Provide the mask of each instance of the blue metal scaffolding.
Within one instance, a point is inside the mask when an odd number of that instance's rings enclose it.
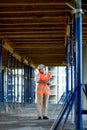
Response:
[[[9,107],[12,108],[13,98],[13,91],[12,78],[13,74],[12,76],[12,55],[8,50],[8,60],[7,67],[8,65],[7,74],[7,100],[6,100]]]
[[[74,44],[71,43],[72,41],[72,26],[70,26],[70,39],[68,40],[69,37],[67,35],[66,38],[66,62],[67,66],[66,71],[66,92],[68,92],[69,88],[69,74],[68,69],[69,71],[68,67],[70,63],[70,60],[71,60],[71,78],[72,78],[74,72],[74,78],[75,78],[73,82],[73,79],[71,79],[71,82],[72,83],[75,81],[75,85],[74,85],[75,87],[73,91],[73,86],[71,85],[71,88],[72,92],[71,97],[67,101],[65,109],[64,108],[62,113],[61,111],[61,115],[58,118],[54,123],[51,129],[52,130],[58,130],[60,123],[62,120],[65,113],[66,111],[67,113],[64,123],[64,127],[65,125],[65,123],[68,117],[69,113],[71,110],[72,106],[74,102],[75,99],[75,119],[76,117],[75,124],[76,130],[81,130],[83,129],[82,112],[82,99],[81,95],[82,87],[81,89],[82,83],[82,13],[81,4],[81,0],[77,0],[79,1],[76,1],[76,8],[72,8],[73,9],[72,13],[74,17],[73,16],[74,24],[73,22],[74,26]],[[69,41],[70,43],[70,55],[68,51]],[[74,64],[74,70],[73,70],[72,66],[73,68],[73,62]],[[66,4],[68,5],[71,7],[73,7],[69,5],[70,4]],[[71,56],[71,59],[68,59],[70,58],[68,57]],[[74,62],[72,61],[73,59],[74,61]],[[74,51],[74,55],[73,53]]]
[[[0,40],[0,111],[2,107],[2,40]]]
[[[83,129],[82,118],[82,105],[81,92],[82,78],[82,13],[81,4],[81,0],[77,0],[79,1],[76,1],[76,10],[74,10],[75,14],[75,35],[76,49],[76,55],[75,60],[76,58],[76,71],[75,69],[76,73],[76,86],[78,86],[77,96],[76,101],[76,128],[77,130],[81,130]]]
[[[13,71],[14,73],[14,77],[13,75],[14,81],[13,79],[14,83],[13,82],[14,86],[13,91],[14,92],[13,96],[14,100],[13,98],[14,106],[15,109],[16,105],[16,75],[15,77],[16,73],[16,63],[17,61],[15,57],[14,58],[14,67]]]
[[[69,88],[69,51],[67,50],[69,50],[68,37],[67,35],[66,40],[66,91],[68,94]]]
[[[19,64],[19,60],[17,60],[17,70],[16,68],[17,72],[16,75],[17,73],[16,77],[17,75],[17,83],[16,81],[17,89],[17,104],[19,104],[19,99],[20,95],[19,90],[19,69],[18,68]]]
[[[24,102],[25,104],[28,103],[28,98],[29,100],[28,96],[29,98],[29,94],[28,81],[28,66],[26,65],[24,65]]]
[[[74,88],[74,62],[73,64],[74,60],[74,55],[73,54],[74,50],[73,37],[73,26],[74,25],[70,24],[70,59],[71,73],[71,92],[73,92]]]
[[[33,87],[34,83],[33,85],[34,81],[33,72],[34,74],[33,70],[34,71],[32,67],[25,65],[24,66],[24,102],[27,103],[32,103],[34,99],[34,96],[33,91],[34,91],[32,87]],[[35,89],[35,88],[34,87],[34,89]]]
[[[21,106],[23,106],[24,102],[24,65],[23,60],[22,58],[21,67]]]

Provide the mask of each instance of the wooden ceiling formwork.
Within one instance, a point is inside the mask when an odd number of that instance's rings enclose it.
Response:
[[[65,62],[66,58],[66,49],[65,45],[66,29],[67,21],[70,22],[71,14],[71,9],[67,6],[66,2],[72,5],[72,7],[74,3],[73,0],[24,0],[0,0],[0,37],[4,42],[3,48],[4,47],[6,48],[4,49],[3,50],[3,65],[6,65],[7,59],[6,53],[5,51],[9,50],[14,55],[19,56],[19,59],[23,59],[27,61],[27,63],[31,65],[36,66],[39,64],[44,64],[47,66],[57,66],[61,65]],[[83,18],[83,41],[87,43],[87,17],[86,12]],[[87,8],[86,4],[82,5],[85,11]]]

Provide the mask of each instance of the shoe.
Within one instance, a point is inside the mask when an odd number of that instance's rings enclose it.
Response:
[[[41,118],[42,117],[38,117],[39,121]]]
[[[43,120],[44,119],[48,120],[49,118],[47,116],[43,116]]]

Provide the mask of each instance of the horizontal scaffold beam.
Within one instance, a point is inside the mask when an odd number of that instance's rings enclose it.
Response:
[[[23,58],[15,52],[13,48],[9,45],[9,42],[5,41],[4,40],[3,47],[7,50],[12,54],[13,54],[13,58],[14,57],[20,61],[21,63],[22,61],[27,65],[29,65],[34,68],[36,67],[31,63],[30,63],[25,59]]]

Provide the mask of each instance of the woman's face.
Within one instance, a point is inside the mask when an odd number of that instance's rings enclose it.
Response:
[[[39,70],[41,73],[45,73],[45,68],[43,68]]]

